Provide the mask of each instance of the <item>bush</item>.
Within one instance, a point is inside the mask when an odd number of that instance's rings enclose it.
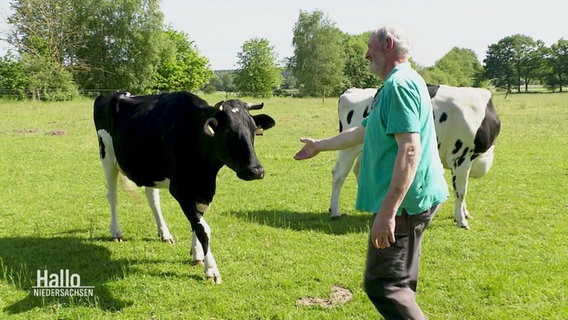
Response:
[[[78,89],[73,80],[72,74],[60,65],[52,63],[47,59],[43,57],[39,57],[25,56],[22,60],[22,65],[23,69],[28,76],[25,82],[25,91],[28,98],[46,101],[63,101],[70,100],[78,96]]]

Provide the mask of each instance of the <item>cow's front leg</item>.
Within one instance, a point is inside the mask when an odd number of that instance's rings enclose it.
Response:
[[[196,234],[193,230],[192,233],[192,242],[191,246],[190,255],[192,256],[193,262],[196,265],[204,266],[205,255],[203,251],[203,248],[201,244],[197,238]]]
[[[190,253],[191,254],[193,259],[193,263],[197,265],[204,265],[205,255],[204,250],[203,252],[203,247],[198,239],[196,234],[195,231],[192,231],[192,241]],[[209,206],[205,204],[200,203],[196,203],[196,207],[199,212],[201,212],[202,215],[208,210]]]
[[[196,232],[192,230],[192,241],[190,253],[193,259],[193,264],[204,266],[205,254],[202,245],[197,237]],[[202,217],[204,213],[209,209],[209,205],[201,203],[196,203],[196,209],[200,212]]]
[[[211,280],[216,284],[221,284],[221,276],[213,255],[210,249],[211,229],[203,217],[203,213],[207,210],[207,206],[202,204],[194,203],[188,206],[184,203],[180,202],[183,210],[191,225],[193,233],[192,236],[192,244],[191,253],[196,264],[200,264],[199,261],[203,261],[204,269],[207,279]]]
[[[197,210],[196,211],[197,222],[190,221],[192,224],[193,233],[192,238],[192,252],[194,261],[199,264],[200,259],[203,259],[204,270],[207,278],[211,280],[216,284],[221,284],[221,276],[215,260],[210,248],[211,230],[203,217],[203,213]]]
[[[361,145],[356,146],[345,150],[339,150],[335,166],[332,170],[332,193],[329,210],[330,214],[330,218],[338,218],[342,215],[339,211],[339,206],[340,194],[346,178],[352,168],[357,178],[358,172],[358,167],[353,166],[354,163],[361,151]]]
[[[191,253],[194,255],[194,259],[199,255],[203,256],[204,267],[207,278],[210,279],[217,284],[221,283],[221,276],[217,266],[216,262],[210,249],[210,244],[211,230],[203,217],[203,213],[207,210],[207,205],[197,203],[188,196],[192,193],[192,189],[177,185],[174,181],[170,181],[170,192],[180,205],[186,217],[189,221],[191,225],[193,233],[195,234],[195,241],[193,241]],[[195,248],[199,245],[197,243],[201,244],[201,251]]]

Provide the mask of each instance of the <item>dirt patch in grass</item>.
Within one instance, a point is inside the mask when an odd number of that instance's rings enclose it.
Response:
[[[16,133],[21,134],[27,134],[38,133],[39,131],[39,129],[37,128],[34,128],[30,129],[16,129],[12,130]]]
[[[337,305],[341,305],[346,303],[351,300],[353,295],[351,291],[343,287],[339,286],[334,286],[330,294],[328,299],[320,298],[314,298],[310,297],[298,299],[297,304],[301,306],[306,306],[310,307],[315,306],[319,306],[325,308],[330,308]]]
[[[54,136],[65,136],[67,134],[66,131],[62,130],[53,130],[45,133],[45,135]]]
[[[22,129],[16,129],[12,131],[16,133],[22,135],[35,134],[40,133],[40,129],[36,128],[26,129],[28,128],[24,128]],[[44,133],[44,135],[51,136],[63,136],[67,135],[67,132],[63,130],[52,130]]]

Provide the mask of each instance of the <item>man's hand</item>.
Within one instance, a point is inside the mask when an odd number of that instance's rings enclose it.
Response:
[[[372,227],[371,232],[371,241],[375,248],[380,249],[384,249],[390,247],[395,241],[395,234],[394,236],[396,222],[394,216],[391,217],[387,215],[379,213],[375,217]]]
[[[304,143],[303,147],[294,157],[295,160],[302,160],[311,158],[317,155],[320,151],[317,149],[315,144],[315,140],[310,138],[300,138],[300,141]]]

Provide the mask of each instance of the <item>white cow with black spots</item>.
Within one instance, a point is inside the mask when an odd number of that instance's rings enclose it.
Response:
[[[454,218],[459,227],[470,228],[466,219],[470,217],[465,202],[469,177],[483,177],[492,166],[494,155],[495,142],[500,130],[500,122],[493,104],[491,92],[485,89],[477,88],[454,87],[442,85],[438,86],[428,85],[433,107],[433,113],[438,142],[439,155],[444,167],[451,170],[453,186],[455,197],[455,207]],[[338,108],[340,132],[348,128],[358,125],[368,114],[372,106],[372,101],[377,89],[365,89],[351,88],[339,97]],[[332,195],[329,211],[332,218],[340,217],[339,206],[340,193],[346,177],[352,168],[357,178],[359,166],[359,156],[361,152],[361,145],[339,151],[337,160],[332,172],[333,176]]]

